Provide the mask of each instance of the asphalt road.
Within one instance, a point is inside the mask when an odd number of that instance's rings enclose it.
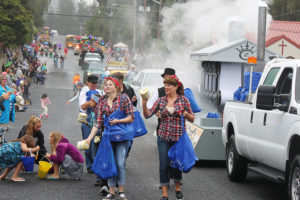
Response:
[[[42,111],[40,104],[40,98],[43,92],[47,93],[52,103],[49,107],[49,119],[43,119],[43,123],[42,130],[45,136],[45,141],[47,149],[49,150],[48,138],[51,131],[58,131],[64,134],[73,144],[82,139],[81,134],[80,125],[77,121],[78,111],[78,105],[75,101],[68,106],[64,103],[72,96],[72,77],[75,72],[83,73],[81,69],[78,65],[78,56],[74,56],[71,49],[65,62],[65,69],[53,69],[53,62],[48,58],[41,58],[48,63],[48,73],[45,85],[32,85],[31,89],[33,104],[25,113],[16,113],[16,122],[11,126],[13,127],[6,135],[7,140],[15,139],[20,129],[32,115],[38,116]],[[244,183],[233,183],[228,180],[224,164],[209,162],[202,162],[189,173],[184,175],[183,180],[183,186],[182,190],[186,200],[198,200],[202,199],[209,200],[279,200],[287,199],[284,184],[277,184],[259,175],[249,173],[248,177]],[[83,199],[96,200],[102,199],[99,192],[100,188],[94,186],[95,179],[95,175],[86,173],[85,171],[80,181],[76,181],[69,179],[67,175],[62,175],[60,180],[54,181],[46,180],[42,180],[37,177],[37,172],[38,166],[35,166],[34,174],[20,174],[20,176],[25,178],[26,182],[18,183],[7,181],[0,181],[0,200],[15,200],[19,199],[34,200],[81,200]],[[146,136],[136,139],[127,162],[127,183],[125,189],[128,200],[154,200],[160,198],[161,192],[158,188],[159,184],[158,155],[156,143],[156,139],[153,135],[155,124],[145,121],[149,132]],[[169,192],[171,200],[175,200],[174,187],[172,182]],[[63,37],[58,37],[54,39],[63,43]]]

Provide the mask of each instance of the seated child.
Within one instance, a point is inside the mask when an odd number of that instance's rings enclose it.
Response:
[[[39,146],[35,147],[35,142],[33,137],[28,135],[24,135],[21,139],[14,140],[11,142],[3,144],[0,148],[0,168],[5,168],[5,169],[4,173],[0,176],[0,180],[6,180],[9,173],[13,168],[16,168],[11,178],[12,181],[18,181],[16,182],[25,181],[25,179],[18,177],[18,175],[22,167],[22,161],[21,157],[23,156],[25,152],[35,152],[39,151],[40,147]]]
[[[59,179],[59,167],[60,167],[65,170],[66,173],[71,177],[75,179],[79,179],[81,176],[83,172],[83,166],[84,160],[81,154],[77,149],[77,148],[70,143],[69,143],[68,139],[64,137],[61,133],[57,132],[51,132],[50,134],[49,141],[51,148],[51,155],[47,152],[46,156],[52,163],[53,161],[54,172],[53,174],[46,177],[46,179],[56,180]]]

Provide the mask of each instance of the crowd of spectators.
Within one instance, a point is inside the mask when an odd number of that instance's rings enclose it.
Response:
[[[6,57],[1,57],[7,61],[2,64],[2,71],[0,79],[1,79],[0,94],[5,93],[11,91],[10,103],[11,111],[26,111],[27,105],[31,104],[30,92],[29,91],[30,87],[33,83],[38,84],[44,84],[46,76],[47,70],[47,62],[42,63],[38,58],[32,51],[32,49],[24,46],[16,49],[12,50],[6,47],[3,52]],[[12,116],[9,117],[12,118]]]

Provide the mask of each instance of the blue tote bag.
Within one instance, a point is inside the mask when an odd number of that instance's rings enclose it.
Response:
[[[193,147],[193,146],[188,135],[185,130],[184,125],[183,115],[181,115],[182,126],[183,130],[183,134],[177,142],[170,148],[168,152],[168,156],[171,162],[171,167],[177,169],[182,172],[187,173],[192,169],[198,159],[195,154]]]
[[[125,112],[120,110],[122,99],[121,100],[118,110],[114,111],[111,115],[107,116],[104,116],[104,125],[105,129],[104,130],[103,135],[108,135],[111,141],[118,141],[116,142],[127,140],[132,140],[134,139],[135,131],[133,123],[128,123],[124,124],[120,123],[118,124],[112,125],[111,126],[109,122],[114,119],[122,119],[127,117]]]
[[[104,135],[103,135],[98,149],[97,154],[94,160],[92,168],[93,172],[97,175],[104,179],[107,179],[118,176],[118,174],[114,156],[112,147],[108,137]]]
[[[134,114],[134,118],[133,125],[135,130],[135,134],[134,137],[139,137],[144,135],[147,134],[147,130],[145,126],[145,124],[141,116],[139,111],[135,111]]]
[[[192,109],[193,113],[201,112],[202,109],[199,106],[196,101],[192,92],[190,88],[186,88],[185,90],[184,88],[184,94],[186,98],[188,98],[189,101]]]

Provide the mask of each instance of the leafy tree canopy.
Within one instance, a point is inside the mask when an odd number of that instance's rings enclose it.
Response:
[[[28,38],[27,35],[28,33],[32,32],[33,27],[32,24],[32,16],[28,10],[23,7],[20,0],[2,0],[0,4],[0,19],[1,23],[0,30],[0,42],[4,42],[8,44],[24,44]]]
[[[298,0],[274,0],[269,4],[270,8],[271,14],[274,20],[291,21],[300,21],[300,1]]]

